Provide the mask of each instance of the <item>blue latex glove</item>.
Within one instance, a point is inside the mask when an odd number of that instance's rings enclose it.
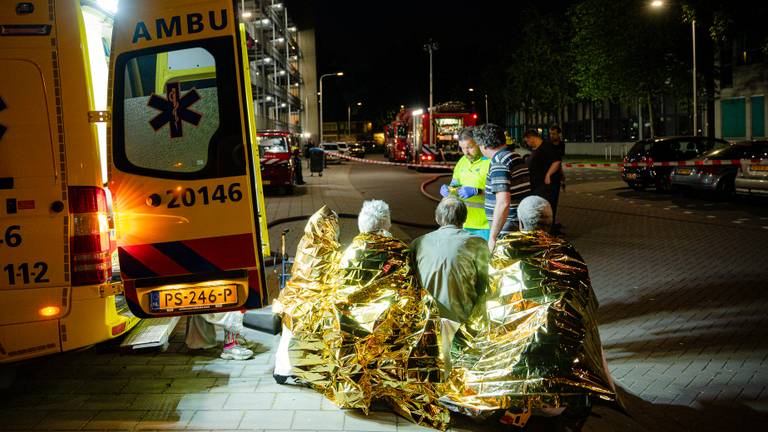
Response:
[[[454,179],[452,179],[450,185],[451,187],[455,187],[460,186],[460,184],[458,180]]]
[[[458,191],[458,196],[463,199],[467,199],[471,197],[475,196],[479,193],[479,189],[477,188],[466,186],[462,186]]]
[[[448,196],[450,193],[450,191],[448,185],[445,185],[445,184],[441,186],[440,191],[441,196],[444,197]]]

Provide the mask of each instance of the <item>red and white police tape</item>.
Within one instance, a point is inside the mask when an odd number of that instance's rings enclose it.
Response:
[[[423,164],[405,163],[399,162],[379,161],[373,160],[354,157],[342,154],[335,152],[326,152],[328,153],[341,158],[349,160],[368,164],[387,165],[391,166],[414,167],[418,167],[441,168],[453,169],[455,165],[450,163],[446,164],[429,164],[427,165]]]
[[[607,167],[686,167],[709,166],[740,166],[743,161],[749,164],[759,164],[767,159],[746,159],[742,160],[738,159],[730,160],[708,160],[667,161],[657,162],[630,162],[626,163],[622,162],[616,163],[564,163],[563,166],[567,168],[584,168]]]
[[[709,166],[739,166],[743,162],[754,165],[764,162],[768,162],[768,159],[736,159],[732,160],[699,160],[677,161],[651,162],[638,162],[596,163],[563,163],[563,168],[604,168],[639,167],[643,168],[652,167],[686,167]],[[334,152],[328,152],[338,157],[353,161],[370,164],[410,167],[437,168],[443,168],[452,169],[455,164],[420,164],[396,162],[380,161],[358,158]]]

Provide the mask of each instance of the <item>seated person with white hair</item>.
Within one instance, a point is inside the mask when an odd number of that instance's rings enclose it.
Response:
[[[367,233],[378,234],[390,237],[392,236],[389,230],[391,226],[390,210],[388,204],[381,200],[370,200],[364,202],[362,207],[358,216],[358,226],[360,233]]]
[[[489,265],[489,288],[453,339],[451,355],[452,371],[440,402],[447,406],[470,407],[478,413],[504,412],[501,422],[523,427],[530,416],[556,416],[568,409],[571,413],[558,421],[571,430],[578,430],[588,414],[591,404],[598,400],[615,400],[615,389],[603,355],[597,321],[598,301],[592,289],[587,266],[583,258],[573,246],[563,239],[548,234],[552,223],[552,208],[547,200],[538,196],[530,196],[523,199],[516,208],[520,231],[509,232],[498,240]]]
[[[452,196],[448,196],[439,203],[435,212],[435,218],[440,228],[414,240],[411,245],[418,276],[422,286],[437,300],[442,317],[461,323],[466,322],[478,298],[486,289],[488,282],[489,249],[486,241],[482,238],[471,234],[461,228],[467,217],[467,207],[461,200]]]
[[[520,231],[525,232],[530,232],[538,230],[549,231],[553,222],[553,210],[549,202],[545,199],[536,195],[532,195],[522,200],[518,207],[518,215]]]

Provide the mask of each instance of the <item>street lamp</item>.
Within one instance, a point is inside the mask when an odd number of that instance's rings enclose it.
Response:
[[[489,114],[488,105],[488,94],[486,93],[484,94],[485,110],[485,122],[488,123],[489,121],[488,112]],[[475,89],[471,87],[467,89],[470,93],[474,93]],[[474,105],[474,97],[472,101],[473,107]]]
[[[691,20],[692,44],[692,66],[693,98],[692,102],[693,120],[693,135],[696,136],[698,135],[697,91],[696,61],[696,22],[694,17]],[[654,8],[660,8],[666,5],[663,0],[654,0],[649,4]]]
[[[430,115],[429,121],[434,125],[433,104],[433,52],[438,49],[438,44],[430,39],[428,43],[424,44],[423,46],[423,50],[429,53],[429,60],[430,64],[429,73],[429,104],[428,111]],[[434,146],[434,127],[429,127],[430,133],[429,142],[430,146]]]
[[[319,82],[319,86],[320,90],[318,94],[319,96],[320,127],[319,145],[323,142],[323,78],[335,76],[343,76],[345,72],[337,72],[335,73],[325,74],[320,76]]]
[[[347,129],[348,135],[352,136],[351,135],[351,105],[348,105],[348,127]],[[362,105],[362,102],[358,102],[355,104],[359,107],[363,106]]]

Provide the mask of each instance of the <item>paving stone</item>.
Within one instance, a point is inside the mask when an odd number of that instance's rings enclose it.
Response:
[[[110,410],[129,409],[133,406],[134,402],[137,398],[137,394],[116,394],[105,396],[104,395],[92,396],[83,402],[79,409],[94,410]]]
[[[243,371],[246,366],[236,363],[215,363],[203,365],[194,364],[192,371],[197,373],[197,377],[227,378],[235,378],[240,377]]]
[[[272,408],[278,410],[292,409],[297,410],[320,410],[323,396],[318,393],[311,390],[305,390],[304,392],[290,393],[277,393]]]
[[[244,414],[243,411],[197,411],[190,420],[186,427],[189,429],[237,429],[240,424]]]
[[[200,394],[187,394],[183,395],[176,409],[185,410],[220,410],[223,406],[229,395],[227,394],[205,393]]]
[[[75,392],[79,394],[117,394],[123,391],[129,382],[129,379],[125,378],[119,379],[98,379],[85,381]]]
[[[224,393],[253,393],[260,382],[260,378],[219,378],[215,380],[214,387],[210,388],[210,392],[215,393],[223,392]]]
[[[128,393],[146,394],[159,393],[165,393],[171,386],[173,379],[168,378],[145,378],[143,379],[131,379],[123,389],[123,392]]]
[[[206,392],[215,385],[215,378],[181,378],[172,380],[171,386],[166,391],[166,393],[182,393],[180,394]]]
[[[180,354],[161,353],[154,357],[150,359],[148,359],[147,363],[153,365],[181,365],[190,363],[191,359],[190,355]]]
[[[243,377],[250,377],[271,378],[274,370],[274,364],[263,364],[261,365],[249,365],[244,367],[240,376]]]
[[[278,429],[290,429],[294,416],[294,410],[247,410],[240,426],[241,429],[263,429],[267,430]]]
[[[292,427],[293,430],[343,430],[345,416],[343,412],[336,412],[321,410],[296,411]]]
[[[126,365],[122,370],[120,374],[121,376],[129,378],[135,378],[158,377],[163,376],[163,365]]]
[[[173,378],[197,378],[197,372],[192,364],[186,364],[184,365],[170,365],[162,366],[162,376],[164,379]]]
[[[180,394],[142,394],[144,395],[139,395],[130,408],[134,410],[161,411],[173,411],[177,409],[182,399],[186,395]]]
[[[255,392],[278,393],[289,393],[302,392],[308,389],[297,386],[277,384],[271,377],[262,379],[256,387]]]
[[[275,401],[276,394],[270,393],[231,393],[224,405],[224,409],[261,410],[270,409]]]
[[[136,430],[175,430],[184,429],[192,418],[196,411],[186,411],[172,410],[170,411],[148,411],[136,427]]]
[[[4,410],[0,410],[0,430],[8,431],[15,430],[28,430],[32,429],[40,423],[47,413],[41,410],[32,415],[27,411],[21,412],[14,410]]]
[[[87,430],[132,430],[143,418],[147,411],[132,411],[122,410],[120,411],[101,411],[88,422],[84,429]]]
[[[385,432],[392,431],[397,429],[397,417],[394,413],[388,412],[371,412],[366,417],[362,412],[354,411],[345,411],[344,429],[350,431],[380,431]]]
[[[96,411],[84,411],[60,411],[50,412],[46,415],[41,415],[35,427],[36,429],[49,430],[80,430],[90,422],[98,412]]]

